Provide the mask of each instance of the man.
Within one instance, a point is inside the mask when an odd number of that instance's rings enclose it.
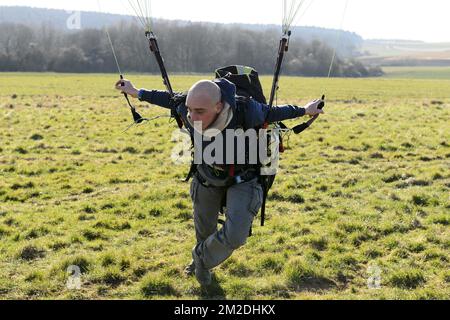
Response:
[[[233,251],[245,244],[254,218],[262,206],[263,191],[258,178],[260,173],[257,165],[245,162],[244,164],[236,162],[236,152],[229,158],[225,153],[230,152],[230,148],[223,148],[222,161],[215,160],[208,162],[204,159],[194,165],[195,172],[190,191],[194,212],[194,220],[197,244],[192,251],[193,261],[186,271],[193,272],[201,285],[206,286],[211,283],[211,270],[230,257]],[[324,112],[318,107],[322,100],[315,100],[303,108],[290,105],[271,108],[250,98],[246,99],[236,97],[236,88],[234,84],[225,79],[217,79],[212,81],[202,80],[193,85],[184,99],[173,99],[168,92],[153,90],[136,89],[129,80],[121,80],[116,83],[116,89],[142,101],[170,109],[178,114],[194,141],[198,135],[207,138],[199,143],[195,142],[194,154],[203,152],[215,141],[221,137],[227,146],[236,140],[236,136],[231,137],[225,134],[227,130],[259,128],[265,124],[296,118],[306,115],[313,116]],[[218,216],[224,204],[226,208],[226,220],[221,229],[217,228]],[[250,147],[248,142],[245,146],[246,161],[248,161]],[[222,150],[215,149],[215,155],[220,154]],[[231,150],[236,150],[234,145]]]

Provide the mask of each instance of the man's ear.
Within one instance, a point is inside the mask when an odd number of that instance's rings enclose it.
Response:
[[[216,111],[218,115],[223,109],[224,105],[224,103],[220,101],[219,101],[216,105]]]

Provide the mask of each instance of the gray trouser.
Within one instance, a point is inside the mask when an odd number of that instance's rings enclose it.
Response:
[[[194,212],[194,221],[198,246],[197,251],[203,262],[205,268],[211,269],[217,266],[227,259],[236,249],[245,244],[254,218],[258,212],[262,204],[262,190],[261,186],[256,179],[227,188],[221,187],[204,187],[195,176],[191,185],[190,193],[193,202]],[[226,221],[220,230],[217,229],[218,217],[222,202],[226,195]]]

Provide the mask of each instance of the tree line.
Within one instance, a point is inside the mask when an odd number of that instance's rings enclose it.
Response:
[[[159,39],[159,44],[169,72],[184,73],[211,73],[218,67],[234,64],[248,65],[254,67],[262,74],[272,74],[277,53],[280,34],[276,29],[254,30],[245,29],[240,26],[172,21],[161,21],[154,30]],[[68,72],[81,73],[112,73],[117,71],[111,48],[104,29],[83,29],[72,31],[57,29],[48,23],[42,23],[38,28],[14,23],[2,23],[0,37],[0,71]],[[122,72],[137,72],[158,73],[159,69],[149,51],[148,44],[142,29],[133,23],[123,21],[108,28]],[[316,40],[303,40],[297,37],[291,43],[285,62],[283,72],[295,76],[327,76],[334,51],[329,44]],[[380,67],[367,67],[356,60],[336,56],[331,76],[340,77],[366,77],[383,75]]]

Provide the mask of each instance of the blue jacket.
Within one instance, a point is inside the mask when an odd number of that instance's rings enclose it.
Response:
[[[246,104],[237,105],[235,96],[236,90],[235,85],[226,79],[217,79],[213,81],[220,87],[222,94],[222,99],[230,105],[233,111],[235,120],[230,121],[235,124],[230,128],[236,128],[238,119],[244,119],[244,123],[240,125],[246,128],[255,128],[261,126],[266,122],[271,123],[277,122],[304,116],[306,112],[304,108],[291,105],[286,105],[270,108],[268,105],[260,103],[250,98]],[[188,127],[187,115],[188,111],[184,103],[177,106],[171,106],[171,99],[170,94],[166,91],[148,90],[142,90],[140,96],[140,100],[169,109],[176,107],[176,111],[181,117]],[[243,116],[239,113],[243,112]],[[190,131],[191,128],[186,128]]]
[[[270,108],[268,105],[260,103],[252,99],[241,100],[241,99],[236,100],[236,88],[234,84],[225,79],[217,79],[213,81],[220,87],[222,95],[222,100],[228,103],[231,107],[233,111],[233,117],[226,129],[233,129],[240,128],[247,129],[260,127],[265,123],[273,123],[304,116],[306,112],[304,108],[292,105],[285,105]],[[189,123],[187,119],[188,114],[188,110],[184,102],[177,105],[173,104],[170,94],[166,91],[150,90],[152,91],[142,90],[139,93],[139,99],[168,109],[174,108],[183,121],[186,128],[190,133],[192,138],[194,135],[194,129]],[[202,148],[205,148],[211,141],[205,141]],[[223,135],[224,142],[226,140],[225,135]],[[224,164],[225,162],[217,164]]]

